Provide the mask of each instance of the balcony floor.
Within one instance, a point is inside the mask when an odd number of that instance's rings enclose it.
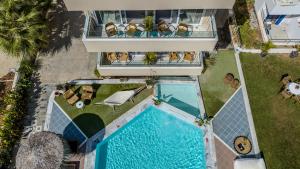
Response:
[[[300,16],[297,17],[285,18],[280,25],[271,24],[271,30],[269,31],[271,36],[271,39],[278,40],[284,39],[282,40],[290,40],[294,39],[296,40],[300,40],[300,23],[297,21],[300,20]]]
[[[203,16],[200,24],[189,24],[190,27],[191,25],[192,31],[188,37],[208,37],[212,35],[213,37],[213,33],[212,18],[208,16],[205,16],[204,18]],[[98,26],[93,27],[89,27],[88,36],[93,37],[109,38],[108,37],[107,33],[106,33],[103,25]],[[131,36],[126,35],[125,28],[128,24],[114,24],[116,25],[119,32],[118,36],[113,36],[116,37],[120,37],[118,38],[127,37],[125,36],[129,37]],[[151,37],[176,37],[176,30],[175,31],[168,33],[168,35],[163,36],[156,34],[152,34],[151,32]],[[146,31],[144,31],[136,35],[135,36],[135,37],[146,38],[148,36]],[[178,25],[179,24],[169,24],[176,29]],[[143,25],[141,24],[137,24],[138,27]],[[158,25],[154,25],[154,27],[156,26]]]

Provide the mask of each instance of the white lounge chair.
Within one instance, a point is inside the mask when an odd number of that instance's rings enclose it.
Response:
[[[135,95],[141,91],[146,88],[146,86],[142,86],[142,87],[135,89],[135,90],[121,91],[116,92],[112,95],[107,98],[102,102],[94,103],[97,105],[102,105],[100,104],[108,105],[114,108],[114,106],[119,106],[123,104],[127,101],[129,100],[133,101],[132,99],[134,95]]]

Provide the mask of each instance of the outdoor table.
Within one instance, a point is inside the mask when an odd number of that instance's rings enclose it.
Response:
[[[296,95],[300,95],[300,84],[293,82],[292,82],[288,84],[288,89],[292,94]]]
[[[250,141],[247,137],[243,136],[238,136],[240,137],[236,137],[236,139],[234,141],[234,147],[236,151],[240,154],[246,155],[246,154],[250,153],[252,149],[252,145]]]
[[[83,101],[78,101],[76,104],[76,108],[81,109],[85,106],[84,105]]]

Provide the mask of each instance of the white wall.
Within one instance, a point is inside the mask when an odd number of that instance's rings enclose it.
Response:
[[[125,51],[137,51],[141,52],[162,51],[213,51],[218,39],[216,38],[178,38],[174,39],[168,38],[162,38],[150,39],[152,38],[144,39],[139,38],[131,39],[119,39],[108,38],[106,39],[83,39],[83,42],[88,52],[105,52],[120,51],[118,52]]]
[[[131,66],[125,67],[108,67],[110,66],[104,67],[98,66],[98,69],[101,75],[106,76],[157,76],[188,76],[188,75],[192,76],[201,75],[203,68],[202,66],[180,67],[182,66],[172,67],[164,67],[146,66],[146,65],[142,67],[129,67]]]
[[[82,11],[95,10],[153,10],[176,9],[232,9],[234,4],[235,0],[64,0],[68,10],[74,11],[78,10]]]

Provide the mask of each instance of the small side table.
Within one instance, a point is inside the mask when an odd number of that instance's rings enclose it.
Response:
[[[82,109],[84,106],[84,102],[82,101],[78,101],[75,106],[77,107],[75,108]]]
[[[245,136],[239,136],[235,138],[234,143],[234,147],[236,151],[240,154],[245,155],[251,152],[252,148],[252,145],[250,140]]]

